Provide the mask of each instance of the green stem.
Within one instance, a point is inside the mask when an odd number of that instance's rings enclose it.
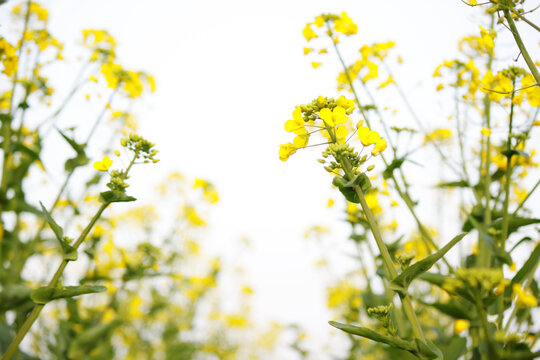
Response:
[[[518,17],[536,30],[540,32],[540,27],[539,27],[535,24],[530,21],[522,15],[517,11],[515,9],[511,8],[512,13]]]
[[[496,350],[493,340],[491,336],[492,335],[490,331],[486,313],[480,296],[478,292],[476,292],[475,297],[475,303],[478,313],[479,318],[480,316],[481,325],[485,335],[486,342],[488,346],[488,352],[490,360],[498,359],[499,357]]]
[[[394,311],[392,313],[395,320],[398,328],[398,332],[401,337],[405,336],[405,330],[403,322],[405,320],[402,318],[403,314],[402,312]],[[387,280],[383,278],[381,279],[385,292],[385,294],[389,300],[389,302],[393,305],[396,310],[397,308],[394,303],[393,296],[394,298],[394,292],[389,288]],[[367,242],[367,247],[370,255],[372,259],[375,259],[375,255],[370,242]],[[383,269],[387,277],[390,278],[390,274],[386,268]],[[369,285],[369,277],[368,280]]]
[[[487,228],[490,225],[492,220],[491,211],[491,194],[490,190],[491,180],[490,167],[491,161],[490,157],[491,149],[491,141],[490,134],[488,134],[485,145],[485,164],[481,160],[480,173],[480,179],[484,178],[484,196],[485,200],[484,211],[484,223]],[[478,243],[479,265],[480,267],[487,268],[491,266],[491,254],[492,250],[487,242],[483,237],[479,236]],[[483,100],[485,120],[485,125],[487,129],[491,129],[491,101],[488,95],[486,94]],[[486,65],[487,71],[491,70],[494,55],[492,50],[488,55],[488,60]],[[493,29],[494,23],[494,17],[492,14],[490,28]]]
[[[527,51],[525,46],[520,36],[514,21],[510,12],[508,8],[513,6],[508,3],[508,7],[502,10],[518,47],[526,63],[537,83],[540,84],[540,74],[534,64],[534,62]]]
[[[378,248],[382,257],[384,265],[391,277],[390,281],[399,275],[397,273],[387,247],[382,238],[381,232],[371,211],[366,201],[363,191],[358,185],[354,185],[354,189],[358,196],[363,210],[369,223]],[[422,330],[413,308],[411,301],[408,295],[401,297],[402,306],[413,330],[414,337],[425,343],[426,341]],[[350,164],[347,159],[338,159],[343,166],[345,173],[349,179],[354,179],[354,175]]]
[[[503,219],[501,235],[500,248],[501,252],[505,250],[505,245],[506,239],[508,235],[509,217],[508,211],[510,194],[510,188],[512,168],[511,159],[512,161],[512,145],[511,141],[514,109],[513,99],[514,99],[515,92],[512,90],[511,104],[508,135],[507,140],[507,164],[505,176],[505,197],[503,205]],[[515,78],[512,83],[513,89],[515,85]]]

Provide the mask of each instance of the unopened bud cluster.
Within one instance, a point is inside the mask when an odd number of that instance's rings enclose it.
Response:
[[[127,148],[135,153],[137,159],[142,158],[144,163],[152,162],[155,163],[160,161],[154,157],[158,154],[158,151],[154,149],[153,150],[154,144],[146,140],[140,136],[135,134],[132,134],[127,137],[121,139],[121,145]]]
[[[125,191],[129,185],[125,182],[129,177],[125,172],[124,170],[114,170],[110,172],[111,177],[109,181],[106,186],[110,189],[113,190],[120,191],[124,193],[125,193]]]
[[[503,280],[503,274],[501,270],[488,268],[461,268],[456,271],[456,278],[446,279],[443,284],[443,288],[450,293],[455,293],[459,290],[475,290],[485,295],[497,287]]]
[[[334,99],[335,98],[319,96],[310,103],[301,105],[298,107],[300,108],[305,122],[312,121],[312,122],[316,121],[319,117],[318,115],[321,110],[325,108],[332,110],[338,106],[344,106]],[[351,114],[354,108],[355,107],[351,106],[346,109],[346,113]],[[345,100],[339,100],[342,101],[347,101]]]
[[[412,260],[416,257],[416,254],[414,253],[410,253],[408,254],[402,254],[398,255],[396,259],[397,261],[400,265],[402,269],[406,269],[410,264]]]
[[[350,146],[346,143],[330,143],[327,148],[322,154],[325,159],[319,159],[319,162],[326,163],[326,159],[330,156],[331,156],[336,160],[330,161],[329,165],[325,166],[325,169],[329,172],[333,173],[337,170],[342,169],[341,162],[347,159],[352,168],[355,169],[359,167],[362,163],[366,161],[367,155],[360,159],[358,152],[356,152],[354,148]]]
[[[374,307],[368,308],[367,312],[370,317],[373,317],[380,321],[382,326],[387,329],[391,330],[390,324],[392,305],[388,306],[381,305],[381,306]]]

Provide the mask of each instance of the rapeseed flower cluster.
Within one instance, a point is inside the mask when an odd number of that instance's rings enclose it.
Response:
[[[511,98],[514,105],[521,105],[525,95],[530,106],[535,107],[540,106],[540,88],[537,84],[532,74],[521,68],[512,66],[496,72],[490,69],[483,69],[474,62],[483,56],[494,56],[495,39],[497,35],[493,29],[485,29],[480,26],[480,34],[465,37],[459,44],[459,50],[466,55],[467,60],[446,60],[435,69],[432,77],[443,77],[442,69],[450,70],[451,74],[447,86],[462,88],[467,91],[462,95],[463,99],[473,102],[480,100],[478,91],[487,95],[489,100],[500,103],[504,106],[508,106]],[[437,90],[441,90],[446,86],[442,82],[437,86]]]
[[[307,147],[309,142],[310,136],[315,133],[320,133],[327,144],[345,144],[349,135],[353,131],[352,122],[349,116],[352,112],[354,108],[354,102],[341,96],[336,100],[332,98],[327,98],[320,96],[309,104],[297,106],[293,113],[293,120],[288,120],[285,124],[285,130],[296,135],[292,143],[281,144],[279,156],[282,161],[286,161],[298,149]],[[375,157],[386,148],[386,140],[380,137],[378,133],[362,125],[364,121],[359,121],[356,126],[355,131],[359,139],[364,147],[375,145],[370,153]]]
[[[124,69],[121,65],[116,62],[116,41],[106,30],[86,29],[83,32],[83,45],[92,51],[89,61],[101,63],[100,72],[104,77],[108,87],[121,90],[130,98],[136,98],[141,96],[144,89],[148,89],[153,92],[155,89],[155,80],[152,76],[140,71],[135,71]],[[89,79],[96,81],[95,77]]]
[[[347,14],[346,12],[342,12],[340,15],[330,14],[323,14],[316,17],[314,22],[305,24],[307,26],[303,29],[302,34],[308,42],[319,37],[320,35],[325,34],[329,36],[334,44],[338,44],[339,40],[337,33],[340,33],[348,36],[356,34],[358,30],[357,26]],[[316,49],[309,47],[304,47],[304,56],[314,51],[319,55],[327,54],[328,50],[324,47]],[[316,68],[323,64],[319,61],[314,61],[311,63],[313,68]],[[325,29],[321,29],[324,27],[325,25]]]
[[[18,59],[16,55],[16,48],[9,43],[5,38],[0,38],[0,60],[2,63],[4,68],[1,72],[9,77],[13,76],[17,72]]]
[[[337,78],[338,90],[347,89],[352,92],[351,84],[349,82],[359,79],[364,83],[368,82],[370,80],[379,78],[379,69],[380,65],[388,55],[390,49],[391,49],[396,45],[392,40],[387,42],[377,43],[370,45],[363,45],[359,50],[360,54],[360,58],[347,68],[346,72],[340,72]],[[387,78],[378,85],[378,88],[383,88],[396,83],[390,74]]]

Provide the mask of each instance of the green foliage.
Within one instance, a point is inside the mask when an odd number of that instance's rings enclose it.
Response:
[[[35,304],[45,304],[51,301],[64,298],[70,298],[81,295],[94,293],[103,292],[107,290],[105,286],[84,286],[49,287],[42,287],[31,292],[30,297]]]

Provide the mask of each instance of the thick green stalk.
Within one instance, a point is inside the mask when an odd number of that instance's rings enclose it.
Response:
[[[371,229],[382,258],[384,266],[390,275],[392,280],[398,276],[398,274],[395,268],[387,247],[382,238],[381,233],[374,217],[366,201],[363,191],[358,185],[354,185],[355,191],[360,199],[360,203],[365,214]],[[402,306],[413,330],[414,337],[424,342],[425,344],[426,340],[413,308],[411,301],[408,295],[401,297]],[[354,179],[354,175],[350,164],[347,159],[339,159],[348,178],[350,179]]]
[[[490,331],[486,313],[480,296],[477,292],[475,295],[475,303],[478,313],[483,331],[484,331],[485,338],[488,348],[489,360],[494,360],[499,359],[499,357],[493,341],[491,331]]]
[[[509,9],[507,8],[502,10],[518,47],[526,63],[537,83],[540,84],[540,74],[528,52],[520,36],[516,26]],[[513,6],[510,4],[508,4],[508,7]]]
[[[491,182],[490,166],[491,162],[490,156],[491,150],[491,139],[490,134],[488,134],[485,145],[485,162],[481,158],[480,175],[481,180],[483,177],[484,189],[484,197],[485,201],[484,208],[484,224],[487,228],[491,223],[491,194],[490,190]],[[479,235],[478,242],[478,249],[479,267],[487,268],[491,266],[491,250],[488,243],[483,237]],[[491,129],[491,101],[487,93],[483,99],[485,122],[485,126],[487,129]],[[494,54],[492,50],[488,55],[488,59],[486,67],[489,72],[491,70]],[[492,14],[490,28],[493,29],[494,23],[494,17]]]
[[[511,8],[512,13],[518,17],[536,30],[540,32],[540,27],[539,27],[535,24],[530,21],[522,15],[517,11],[515,9]]]
[[[507,141],[507,165],[505,175],[505,197],[503,205],[503,219],[500,246],[500,250],[502,253],[505,249],[505,245],[506,239],[508,235],[509,215],[508,211],[510,194],[510,188],[512,168],[511,159],[512,161],[512,142],[511,144],[512,136],[512,128],[513,122],[514,106],[513,101],[515,92],[513,90],[511,98],[511,105],[509,123],[509,127]],[[512,84],[514,89],[515,83],[515,79]]]

